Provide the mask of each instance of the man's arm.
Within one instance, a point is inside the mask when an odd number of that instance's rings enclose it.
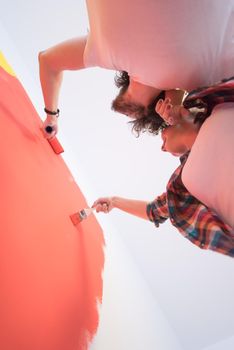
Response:
[[[186,91],[179,89],[174,89],[172,90],[166,90],[165,93],[165,99],[168,98],[170,99],[172,105],[174,106],[178,105],[182,105],[183,100],[186,94],[187,94]]]
[[[39,53],[38,60],[39,58],[39,65],[40,79],[42,91],[44,99],[45,107],[47,110],[55,112],[58,110],[58,106],[59,94],[63,76],[63,70],[77,70],[85,68],[84,63],[83,57],[87,39],[87,37],[81,37],[65,41],[59,44]],[[44,126],[48,125],[55,126],[53,136],[54,136],[57,131],[57,127],[56,116],[51,115],[47,113],[47,119]]]
[[[59,44],[39,53],[39,65],[40,77],[41,85],[46,109],[53,111],[58,109],[58,100],[59,92],[62,80],[62,74],[64,70],[78,70],[84,68],[83,56],[86,43],[86,37],[80,37],[82,38],[77,38],[66,41]]]

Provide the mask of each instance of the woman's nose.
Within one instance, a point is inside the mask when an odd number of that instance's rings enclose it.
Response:
[[[162,152],[163,151],[166,151],[165,145],[166,141],[165,137],[162,137],[163,141],[163,143],[161,147]]]

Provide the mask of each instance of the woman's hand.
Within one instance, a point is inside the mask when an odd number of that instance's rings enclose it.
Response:
[[[109,213],[114,207],[114,202],[113,197],[103,197],[98,199],[93,203],[92,208],[96,208],[95,209],[97,213],[100,212]]]
[[[96,212],[101,212],[108,213],[114,208],[116,208],[129,214],[148,220],[147,209],[146,211],[147,206],[147,202],[139,200],[129,199],[115,196],[113,197],[103,197],[98,199],[93,203],[92,208],[95,208]]]
[[[160,99],[157,103],[155,107],[155,110],[168,125],[175,125],[180,122],[181,119],[188,116],[190,112],[181,105],[172,105],[171,100],[170,98],[166,98],[165,100]]]

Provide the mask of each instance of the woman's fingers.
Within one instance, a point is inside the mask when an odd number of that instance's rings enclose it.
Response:
[[[97,213],[100,212],[108,213],[112,208],[113,210],[112,202],[111,204],[111,199],[109,198],[100,198],[94,202],[92,206],[93,209],[94,207]]]

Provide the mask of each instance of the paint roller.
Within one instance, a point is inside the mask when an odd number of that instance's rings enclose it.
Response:
[[[51,139],[48,139],[48,141],[53,150],[56,154],[60,154],[64,152],[64,150],[60,143],[56,137],[55,137]]]

